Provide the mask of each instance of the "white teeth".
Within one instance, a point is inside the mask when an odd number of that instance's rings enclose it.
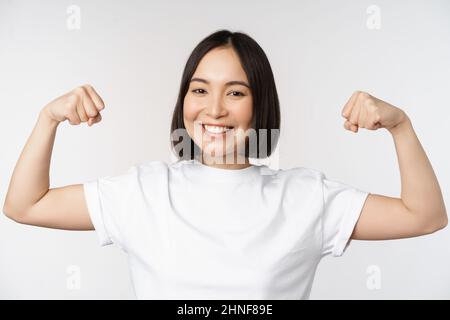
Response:
[[[214,126],[204,125],[205,129],[209,132],[217,134],[223,133],[232,129],[231,127]]]

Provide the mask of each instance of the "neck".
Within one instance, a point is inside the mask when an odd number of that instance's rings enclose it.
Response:
[[[231,159],[226,159],[225,156],[221,158],[218,158],[201,156],[196,158],[198,161],[205,165],[216,168],[225,169],[235,170],[238,169],[243,169],[252,166],[249,161],[249,158],[247,157],[244,158],[244,163],[242,163],[242,161],[237,162],[235,159],[237,157],[233,157],[232,161],[229,160]]]

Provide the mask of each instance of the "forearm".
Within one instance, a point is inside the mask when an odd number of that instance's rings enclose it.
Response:
[[[22,214],[30,207],[38,201],[49,190],[49,171],[52,151],[58,123],[47,116],[45,108],[40,113],[36,124],[22,151],[14,169],[10,182],[4,206],[7,215],[18,215]]]
[[[395,127],[389,130],[393,137],[397,154],[401,178],[401,198],[406,206],[411,212],[421,215],[428,224],[435,225],[439,225],[447,221],[446,210],[441,190],[439,184],[432,167],[422,146],[416,135],[409,117],[405,116],[405,120]]]

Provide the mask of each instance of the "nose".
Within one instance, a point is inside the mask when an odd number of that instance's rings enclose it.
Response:
[[[211,117],[214,118],[218,118],[226,115],[227,111],[220,97],[214,97],[216,98],[212,98],[212,100],[208,102],[207,110],[207,114]]]

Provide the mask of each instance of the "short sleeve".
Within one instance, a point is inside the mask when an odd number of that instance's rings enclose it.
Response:
[[[113,243],[118,245],[122,249],[126,251],[126,239],[124,231],[130,227],[127,224],[131,223],[130,215],[133,213],[133,201],[132,196],[135,196],[138,188],[139,171],[136,166],[131,166],[126,173],[115,176],[107,176],[83,183],[83,186],[86,202],[92,223],[96,231],[100,245],[105,246]]]
[[[369,192],[364,191],[340,182],[327,179],[325,175],[321,172],[321,180],[323,195],[322,227],[323,235],[322,255],[331,255],[335,257],[341,256],[350,244],[351,239],[351,235],[358,220]]]

